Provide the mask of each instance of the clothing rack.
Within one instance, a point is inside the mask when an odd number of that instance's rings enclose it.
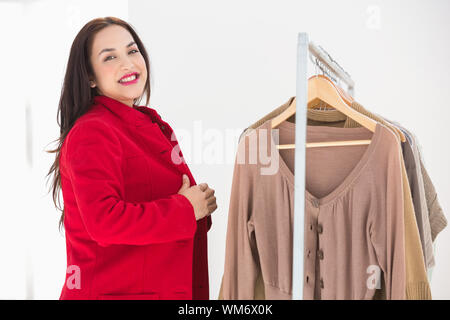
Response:
[[[294,199],[293,252],[292,300],[302,300],[303,296],[303,284],[304,276],[303,272],[304,242],[304,222],[305,200],[305,175],[306,139],[308,78],[307,69],[308,56],[317,67],[332,80],[339,85],[339,81],[344,82],[347,86],[347,91],[350,95],[354,96],[354,83],[349,74],[321,47],[316,45],[310,41],[307,33],[299,33],[297,45],[297,67],[296,90],[296,119],[295,141],[296,145],[295,152],[295,176]]]

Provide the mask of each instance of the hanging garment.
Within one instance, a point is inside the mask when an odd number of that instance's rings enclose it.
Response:
[[[427,272],[429,281],[431,282],[432,270],[435,264],[434,258],[435,250],[435,243],[433,243],[437,234],[443,230],[447,225],[447,220],[444,215],[437,199],[437,195],[429,179],[427,184],[431,184],[431,187],[425,188],[425,177],[429,178],[427,173],[421,160],[422,157],[416,136],[398,124],[393,123],[403,131],[408,140],[412,153],[404,152],[405,162],[406,164],[408,162],[407,157],[411,158],[409,162],[415,162],[408,171],[408,175],[411,175],[411,178],[416,189],[415,206],[418,201],[424,217],[426,217],[423,222],[425,224],[430,224],[430,234],[427,234],[423,237],[428,240],[429,251],[432,253],[428,255],[427,266]],[[433,190],[433,202],[428,206],[428,200],[426,192],[426,189]],[[437,208],[433,210],[433,217],[429,212],[428,207],[433,208],[436,204]],[[429,229],[425,229],[426,232]]]
[[[424,165],[423,166],[423,159],[421,162],[421,168],[425,190],[425,194],[427,202],[427,206],[429,211],[430,222],[432,238],[432,241],[435,242],[437,236],[447,225],[447,220],[440,205],[435,188],[427,171]]]
[[[432,240],[434,242],[437,236],[447,225],[447,220],[440,205],[436,190],[423,163],[422,157],[419,151],[420,165],[424,186],[428,212],[429,214],[429,223],[431,228]],[[360,127],[360,124],[336,110],[326,110],[328,111],[308,109],[308,125],[322,125],[347,128],[350,127]],[[280,114],[289,107],[295,97],[291,97],[288,101],[277,108],[244,130],[240,138],[246,134],[249,131],[258,127],[266,121]],[[384,119],[381,118],[365,109],[362,105],[355,101],[351,105],[352,108],[378,122],[385,123]]]
[[[403,189],[405,230],[406,272],[407,281],[406,298],[411,300],[420,299],[431,299],[431,292],[428,281],[426,277],[426,272],[417,224],[415,220],[414,208],[409,187]],[[308,125],[322,125],[338,127],[348,126],[349,119],[337,110],[329,110],[325,111],[321,110],[308,109]],[[241,137],[265,121],[274,117],[284,111],[291,103],[294,98],[293,96],[287,102],[273,111],[268,115],[261,119],[244,131]],[[402,161],[402,176],[404,186],[410,186],[404,165],[404,161]],[[383,288],[376,293],[375,299],[385,299],[386,296]],[[353,108],[362,109],[363,107],[355,101],[352,106]],[[264,292],[256,291],[255,296],[264,298]],[[221,284],[219,295],[219,299],[223,299],[222,291],[223,289]],[[261,291],[261,285],[256,286]],[[257,278],[258,285],[261,281]]]
[[[305,235],[305,266],[304,299],[373,299],[380,286],[369,283],[375,272],[385,290],[387,299],[405,299],[406,282],[403,206],[401,165],[398,140],[386,126],[378,124],[376,132],[372,133],[364,128],[349,129],[308,126],[308,142],[333,140],[372,139],[370,146],[348,146],[337,148],[313,148],[307,150],[307,166],[312,169],[306,172]],[[260,163],[252,164],[248,160],[241,164],[237,160],[247,153],[259,155],[259,141],[269,141],[272,133],[269,120],[255,131],[245,135],[240,143],[234,170],[227,234],[225,267],[222,286],[222,298],[227,299],[254,299],[258,276],[262,278],[265,299],[291,299],[292,273],[292,234],[294,175],[293,171],[294,155],[293,150],[280,150],[285,152],[277,157],[277,151],[268,143],[269,154],[279,159],[279,170],[274,174],[261,174],[260,170],[271,171]],[[280,144],[293,143],[294,139],[295,125],[284,121],[280,126]],[[256,139],[258,143],[250,143]]]
[[[414,206],[415,215],[422,247],[424,258],[424,262],[427,268],[434,265],[434,255],[432,245],[430,220],[427,212],[422,209],[419,186],[417,182],[415,170],[416,165],[411,146],[409,140],[402,143],[402,152],[408,176],[409,184],[412,195],[412,199]],[[393,124],[375,114],[368,112],[363,106],[358,103],[353,103],[353,107],[358,111],[388,126],[395,126],[401,129],[400,127]],[[350,119],[346,123],[346,127],[358,127],[361,125]]]
[[[435,264],[431,233],[431,229],[427,204],[426,202],[425,191],[420,165],[420,159],[417,146],[415,143],[415,139],[410,132],[397,123],[390,121],[391,123],[402,131],[407,139],[402,145],[403,154],[405,161],[406,168],[411,189],[415,212],[424,254],[424,259],[427,269],[432,268]]]
[[[408,157],[405,158],[401,149],[402,156],[402,174],[404,187],[405,229],[405,240],[407,289],[406,296],[408,300],[425,299],[431,299],[431,291],[426,273],[424,249],[422,245],[412,197],[410,183],[408,178],[405,164],[405,160],[410,161]],[[315,125],[319,125],[329,121],[335,126],[344,127],[361,127],[361,125],[352,119],[344,116],[344,118],[336,112],[316,110],[308,110],[308,117],[312,118]],[[362,105],[355,101],[352,102],[351,107],[361,113],[391,129],[393,133],[397,135],[392,125],[380,117],[366,110]],[[401,143],[402,147],[405,144]]]
[[[443,230],[447,224],[447,222],[444,214],[438,200],[436,191],[434,186],[423,164],[423,160],[421,158],[420,164],[426,197],[427,199],[427,206],[429,214],[429,222],[431,230],[432,238],[432,242],[436,238],[437,234]],[[384,119],[366,110],[361,104],[355,102],[352,104],[352,108],[365,115],[377,121],[382,123],[386,123]],[[351,119],[348,118],[346,121],[345,127],[359,127],[361,126]]]
[[[402,155],[402,174],[404,187],[405,231],[405,241],[407,289],[406,296],[408,300],[418,300],[431,299],[431,291],[427,275],[424,257],[424,249],[422,245],[412,197],[410,184],[405,165],[405,160],[410,161],[411,159],[403,155],[402,149],[400,149]],[[361,127],[361,125],[350,118],[344,117],[335,112],[316,110],[308,110],[308,119],[308,123],[313,122],[315,126],[326,122],[333,123],[334,126],[343,127]],[[358,102],[354,101],[351,105],[352,108],[365,115],[390,128],[393,133],[397,135],[393,126],[382,118],[368,111]],[[381,299],[384,294],[380,294]],[[310,122],[309,117],[313,118]]]
[[[131,107],[106,96],[96,96],[90,109],[76,121],[61,147],[60,170],[65,212],[64,224],[66,237],[68,271],[75,266],[79,272],[79,286],[68,286],[75,275],[68,273],[59,299],[209,299],[207,253],[207,232],[211,226],[210,217],[196,221],[193,207],[186,197],[177,193],[181,186],[183,173],[189,176],[191,186],[196,183],[185,161],[172,161],[178,143],[171,127],[151,108],[135,106]]]

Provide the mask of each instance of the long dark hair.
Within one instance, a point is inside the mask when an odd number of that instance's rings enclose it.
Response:
[[[94,75],[92,66],[90,61],[93,39],[96,33],[108,26],[113,25],[119,25],[129,31],[137,45],[145,61],[148,74],[144,89],[146,96],[146,107],[149,103],[151,90],[150,87],[150,65],[147,52],[141,40],[130,24],[116,17],[105,17],[91,20],[79,31],[72,44],[58,106],[57,115],[57,121],[60,128],[60,137],[52,142],[58,142],[58,146],[55,150],[45,151],[49,153],[55,153],[55,160],[48,173],[47,177],[53,173],[52,185],[49,191],[52,191],[53,201],[57,210],[61,211],[61,216],[59,222],[59,228],[63,227],[64,217],[64,207],[61,208],[60,203],[61,178],[59,169],[60,151],[65,138],[77,119],[85,113],[92,104],[94,96],[98,95],[97,87],[91,89],[89,81]],[[142,94],[140,98],[135,99],[134,103],[139,104],[142,98]]]

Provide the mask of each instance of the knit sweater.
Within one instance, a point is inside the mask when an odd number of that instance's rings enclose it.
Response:
[[[427,277],[424,250],[427,249],[427,255],[433,254],[431,247],[425,245],[426,241],[421,239],[417,221],[422,222],[422,216],[416,215],[409,181],[403,155],[401,164],[402,176],[404,186],[403,190],[404,206],[405,238],[406,280],[406,296],[408,300],[424,300],[431,299],[431,291]],[[322,125],[326,122],[334,122],[338,127],[342,120],[339,115],[340,112],[336,110],[331,111],[325,111],[309,110],[307,115],[314,119],[316,125],[322,120]],[[377,115],[365,109],[362,105],[353,100],[351,107],[360,113],[390,128],[393,133],[397,135],[396,131],[391,123]],[[344,128],[357,128],[362,126],[359,123],[349,117],[345,117]],[[425,223],[420,223],[420,227],[427,227]],[[399,151],[403,154],[402,148],[399,145]]]
[[[406,295],[407,299],[431,299],[431,293],[426,276],[424,263],[416,221],[414,215],[414,209],[412,203],[410,188],[403,188],[403,192],[405,212],[404,218],[406,243],[405,245],[406,255]],[[327,125],[339,127],[343,125],[345,127],[354,127],[361,126],[357,123],[352,123],[350,119],[336,110],[324,111],[308,110],[308,123],[318,125],[327,121]],[[251,129],[259,126],[266,121],[276,116],[285,110],[292,102],[295,97],[291,97],[287,102],[270,113],[249,127],[241,136],[242,137]],[[256,286],[255,297],[264,299],[264,293],[260,292],[263,288],[261,279],[256,278]],[[405,162],[401,161],[402,180],[404,185],[409,185],[404,163]],[[442,225],[446,226],[446,221],[444,216],[445,224],[440,222],[444,220],[436,217],[438,228],[443,229]],[[351,105],[359,111],[364,107],[355,102]],[[223,291],[223,284],[222,282],[219,294],[219,299],[223,298],[222,289]],[[373,298],[382,298],[385,296],[382,291]],[[438,211],[438,217],[443,217],[442,211]],[[436,205],[436,197],[430,202]],[[428,187],[430,191],[432,184],[431,180],[426,180],[431,183]],[[433,195],[433,192],[428,193]]]
[[[423,157],[421,154],[420,161],[420,165],[423,179],[429,217],[429,221],[431,229],[432,241],[434,241],[436,237],[447,225],[447,220],[439,203],[437,193],[433,184],[423,163]],[[368,111],[360,104],[356,102],[352,103],[352,108],[369,117],[375,120],[388,126],[390,126],[385,120],[375,114]],[[360,125],[353,120],[348,118],[346,122],[345,127],[360,127]],[[416,142],[417,144],[417,137]]]
[[[425,192],[427,206],[429,217],[429,221],[431,229],[432,241],[434,242],[438,234],[446,227],[448,223],[441,206],[433,183],[424,164],[423,157],[419,146],[420,161],[419,165],[421,169]],[[308,109],[307,114],[308,112],[308,125],[322,125],[326,122],[327,126],[346,127],[359,127],[360,124],[348,118],[337,110],[321,111]],[[295,97],[291,97],[289,100],[266,115],[251,125],[243,131],[240,138],[246,134],[250,129],[254,129],[263,124],[266,120],[271,119],[280,114],[289,107]],[[356,102],[353,102],[352,107],[364,114],[375,120],[376,115],[364,109],[362,105]],[[416,143],[418,146],[417,137],[416,139]],[[380,119],[382,124],[384,120]]]
[[[402,190],[401,158],[397,139],[389,129],[379,124],[374,134],[364,128],[330,128],[308,127],[308,142],[317,142],[336,138],[340,140],[373,138],[369,146],[345,146],[338,149],[322,148],[307,149],[308,170],[306,179],[305,238],[304,260],[305,264],[304,299],[374,299],[379,287],[370,281],[372,271],[379,270],[376,278],[383,283],[387,299],[404,299],[406,290],[404,230]],[[245,136],[240,143],[237,159],[255,154],[260,155],[268,151],[271,156],[270,168],[263,167],[261,157],[254,163],[247,161],[240,163],[236,160],[228,220],[225,267],[222,286],[224,299],[254,299],[258,276],[260,273],[266,299],[290,299],[292,280],[292,231],[294,176],[292,171],[294,160],[293,153],[288,151],[277,157],[275,147],[266,140],[272,135],[269,120],[255,131]],[[285,122],[280,125],[280,143],[292,143],[295,133],[295,124]],[[279,160],[279,170],[271,171],[273,158]],[[261,151],[261,141],[266,141],[270,146]],[[263,174],[264,169],[269,170],[273,174]],[[339,156],[333,157],[338,152]]]
[[[433,183],[425,167],[419,145],[416,137],[414,137],[418,149],[420,162],[417,166],[421,168],[422,178],[424,186],[429,222],[431,230],[432,241],[434,242],[438,234],[446,227],[448,223],[441,206]],[[360,127],[360,124],[336,110],[331,110],[323,111],[321,110],[307,109],[308,125],[325,125],[335,127]],[[240,139],[250,130],[258,127],[267,120],[275,117],[280,114],[289,107],[295,97],[291,97],[289,100],[266,115],[251,125],[242,132]],[[351,107],[363,114],[374,120],[391,127],[384,119],[365,109],[362,105],[353,100]],[[293,121],[293,119],[288,119],[288,121]]]

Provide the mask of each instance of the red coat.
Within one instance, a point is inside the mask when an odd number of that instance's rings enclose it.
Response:
[[[63,143],[60,155],[60,172],[65,211],[65,227],[68,273],[59,299],[209,299],[209,289],[207,255],[207,232],[211,226],[211,217],[196,221],[192,205],[185,196],[177,194],[182,184],[182,174],[188,174],[192,186],[196,183],[187,165],[182,160],[177,140],[171,141],[172,128],[158,114],[154,109],[141,106],[130,107],[114,99],[104,96],[97,96],[88,112],[78,119]]]

